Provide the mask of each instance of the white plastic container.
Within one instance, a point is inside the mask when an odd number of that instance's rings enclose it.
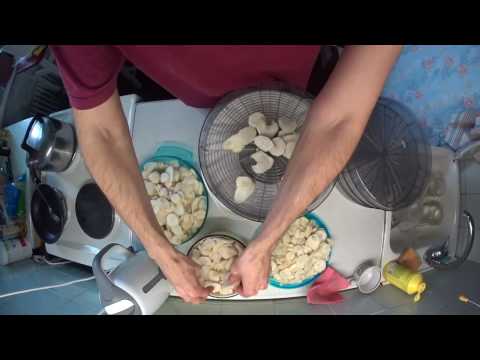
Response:
[[[15,238],[15,239],[0,241],[0,265],[4,266],[5,265],[21,260],[26,259],[32,256],[32,248],[31,243],[24,239]]]

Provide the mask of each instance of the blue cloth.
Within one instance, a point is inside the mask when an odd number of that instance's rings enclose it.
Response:
[[[429,46],[407,45],[403,50],[386,83],[382,96],[389,97],[401,102],[412,110],[416,115],[421,125],[425,130],[431,144],[437,146],[442,146],[448,125],[453,116],[469,109],[477,109],[480,105],[480,46],[447,45]]]

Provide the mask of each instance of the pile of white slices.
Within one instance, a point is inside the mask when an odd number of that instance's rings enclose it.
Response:
[[[175,161],[170,163],[158,162],[149,162],[145,164],[142,173],[147,193],[149,196],[156,218],[169,242],[175,245],[180,244],[189,239],[202,225],[206,216],[207,206],[207,201],[203,184],[199,179],[194,170],[180,165]]]
[[[233,286],[227,284],[231,266],[235,260],[244,250],[244,246],[238,241],[216,236],[210,236],[200,241],[193,247],[190,255],[193,261],[197,263],[201,268],[199,280],[203,287],[213,287],[212,295],[223,296],[234,295]]]
[[[333,242],[327,235],[326,231],[320,228],[312,221],[304,217],[296,219],[289,227],[287,231],[280,240],[272,254],[271,263],[271,276],[276,280],[283,284],[288,284],[300,282],[323,271],[326,267],[326,263],[329,258]]]
[[[260,112],[255,112],[249,116],[248,121],[249,126],[243,128],[223,142],[223,149],[229,151],[236,153],[240,153],[248,144],[253,143],[256,147],[256,152],[250,156],[255,162],[251,169],[257,174],[262,174],[271,169],[274,163],[274,157],[284,157],[290,160],[299,137],[297,121],[282,117],[268,125],[265,115]],[[255,190],[255,183],[249,176],[241,176],[236,178],[236,189],[233,200],[237,203],[241,203],[245,201],[252,195]]]

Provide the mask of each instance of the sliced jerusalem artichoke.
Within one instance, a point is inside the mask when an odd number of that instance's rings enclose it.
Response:
[[[150,182],[154,184],[158,184],[160,181],[161,175],[156,171],[152,171],[147,177]]]
[[[155,190],[159,197],[168,197],[169,193],[167,188],[161,184],[159,183],[160,184],[155,184]]]
[[[231,267],[240,254],[239,247],[243,252],[243,247],[236,241],[213,237],[209,237],[199,242],[193,247],[190,255],[193,261],[201,266],[198,274],[200,283],[204,286],[213,287],[212,295],[216,296],[225,295],[234,295],[234,287],[226,282],[230,272]]]
[[[260,136],[255,137],[253,141],[255,145],[256,145],[258,149],[263,151],[266,152],[270,151],[273,147],[274,145],[271,139],[265,136],[260,135]]]
[[[150,174],[148,173],[150,173],[156,169],[157,169],[157,163],[155,162],[147,162],[143,167],[143,174],[145,174],[144,178]]]
[[[164,172],[160,175],[160,180],[159,182],[166,186],[164,187],[170,188],[172,184],[173,179],[172,179],[168,173]]]
[[[166,218],[166,223],[169,228],[180,225],[179,224],[179,220],[177,215],[173,213],[170,213]]]
[[[255,128],[248,126],[249,127],[242,128],[238,133],[242,138],[242,139],[246,145],[247,144],[250,143],[255,137],[257,135],[257,131]]]
[[[176,204],[174,212],[176,212],[174,213],[180,217],[183,217],[181,216],[185,215],[185,209],[183,205],[184,204]]]
[[[318,233],[325,230],[319,228],[314,222],[304,217],[301,217],[294,221],[278,243],[272,254],[271,265],[271,276],[282,283],[292,283],[302,281],[323,271],[326,266],[326,262],[330,256],[331,248],[327,239],[322,240]],[[289,235],[294,233],[294,236]]]
[[[181,221],[181,226],[183,230],[187,233],[190,231],[193,226],[194,220],[194,219],[193,215],[187,213],[187,214],[184,215]]]
[[[287,135],[292,133],[296,130],[297,126],[297,125],[296,121],[283,117],[279,117],[278,121],[280,128],[279,136]]]
[[[286,145],[285,150],[283,156],[288,159],[290,159],[292,155],[295,148],[296,144],[295,142],[288,142]]]
[[[238,134],[234,134],[226,140],[223,144],[223,149],[225,150],[229,150],[235,153],[240,153],[244,146],[245,146],[241,138]]]
[[[234,197],[234,202],[238,204],[245,202],[253,193],[255,190],[255,184],[251,178],[246,176],[241,176],[236,178],[236,187]]]
[[[283,155],[286,147],[286,144],[284,140],[280,137],[277,137],[272,140],[273,146],[268,152],[274,156],[278,157]]]
[[[256,128],[259,133],[261,133],[267,127],[267,123],[266,118],[264,114],[260,112],[255,112],[249,116],[248,121],[249,126],[252,127]]]
[[[252,142],[257,134],[256,128],[248,126],[242,129],[236,134],[235,134],[230,137],[223,143],[223,149],[228,150],[238,153],[242,151],[245,146]]]
[[[256,173],[258,174],[262,174],[269,170],[273,165],[274,164],[274,160],[264,152],[262,151],[257,151],[257,152],[251,155],[251,158],[256,161],[256,164],[252,166],[252,170]]]
[[[276,135],[279,129],[278,123],[274,121],[272,124],[268,125],[266,125],[264,129],[260,130],[260,128],[258,131],[260,135],[262,135],[272,138]]]
[[[152,196],[156,194],[157,192],[155,188],[155,184],[149,181],[144,181],[147,194],[150,196]]]
[[[285,142],[286,143],[291,142],[295,142],[295,144],[298,140],[300,135],[297,133],[294,133],[290,134],[282,136],[282,138]]]

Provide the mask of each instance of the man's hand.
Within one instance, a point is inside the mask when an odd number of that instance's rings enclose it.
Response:
[[[204,288],[199,281],[199,266],[188,257],[173,249],[173,251],[160,250],[157,254],[153,251],[151,256],[157,263],[160,267],[163,273],[174,287],[178,295],[186,302],[194,304],[198,304],[205,301],[212,289],[210,288]]]
[[[259,291],[267,288],[268,284],[268,279],[270,272],[271,248],[265,247],[263,242],[256,241],[251,243],[238,259],[234,263],[231,268],[230,283],[233,284],[235,289],[241,296],[248,297],[256,295]]]

